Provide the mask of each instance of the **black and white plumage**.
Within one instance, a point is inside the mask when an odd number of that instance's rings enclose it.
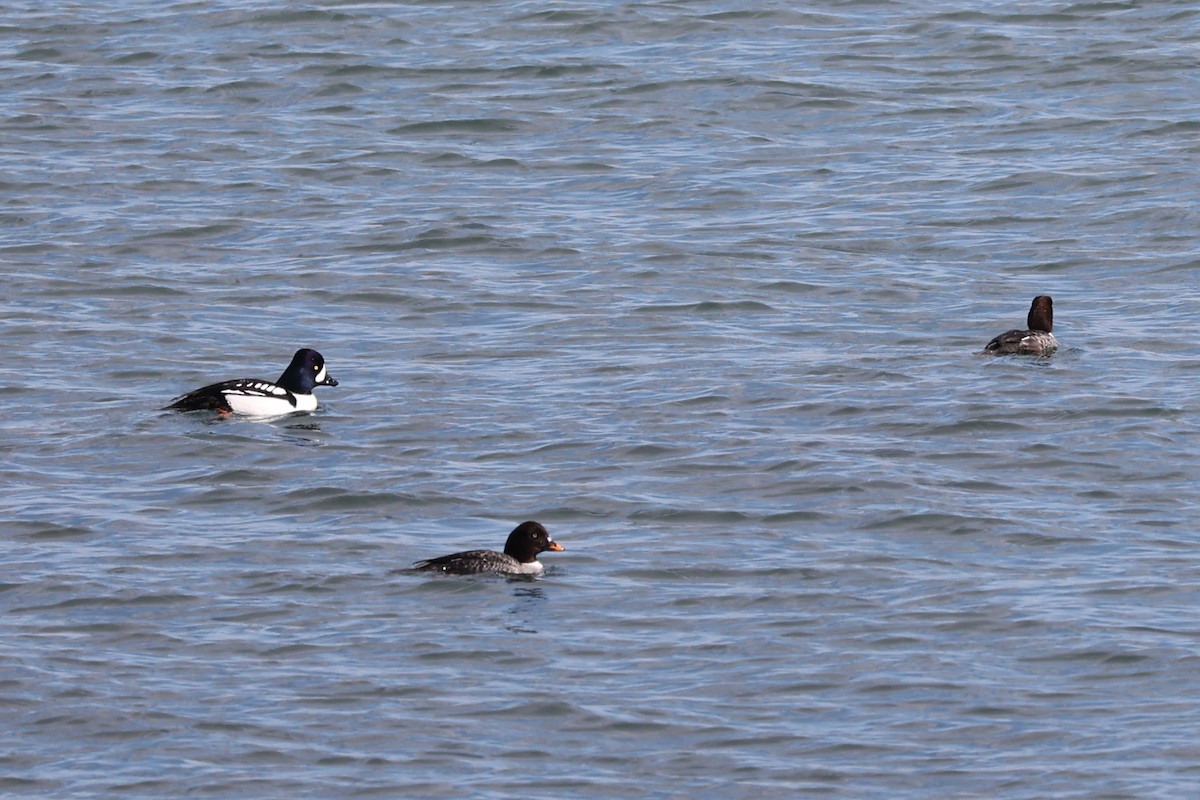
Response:
[[[164,410],[189,411],[210,410],[225,414],[237,414],[266,417],[316,410],[318,403],[312,391],[318,386],[337,386],[338,382],[326,372],[324,359],[317,351],[303,347],[295,353],[291,362],[276,382],[256,379],[236,379],[209,385],[175,398]]]
[[[514,575],[538,575],[545,569],[536,556],[545,551],[564,551],[563,547],[551,539],[546,529],[539,522],[527,521],[517,526],[510,534],[506,542],[503,553],[490,550],[470,550],[416,562],[413,569],[456,575],[495,573]]]
[[[1014,354],[1048,356],[1058,348],[1059,343],[1052,333],[1053,323],[1053,304],[1051,296],[1041,295],[1033,299],[1027,318],[1027,330],[1009,330],[993,338],[984,348],[984,353],[1001,355]]]

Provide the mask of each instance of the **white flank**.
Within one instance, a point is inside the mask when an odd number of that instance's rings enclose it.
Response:
[[[1058,341],[1051,333],[1041,332],[1031,332],[1022,338],[1019,344],[1032,348],[1037,347],[1044,353],[1049,353],[1057,349],[1059,345]]]
[[[289,400],[284,396],[274,397],[244,394],[230,391],[225,393],[225,397],[234,413],[250,416],[279,416],[299,411],[314,411],[317,407],[317,398],[313,395],[296,395],[297,405],[293,407]]]

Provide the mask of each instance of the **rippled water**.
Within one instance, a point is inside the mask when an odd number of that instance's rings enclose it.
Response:
[[[1196,476],[1200,472],[1197,194],[1200,14],[1190,3],[981,3],[955,12],[912,2],[749,3],[348,3],[294,7],[233,0],[223,3],[15,4],[1,23],[0,190],[4,519],[0,580],[0,794],[57,797],[1038,797],[1181,798],[1199,779],[1200,665]],[[215,421],[157,410],[178,393],[222,377],[276,377],[299,345],[320,348],[338,380],[315,415],[273,422]],[[510,527],[538,518],[564,546],[540,581],[434,579],[395,571],[422,557],[502,542]],[[1061,351],[1050,360],[979,357],[988,338],[1022,322],[1032,296],[1054,295]]]

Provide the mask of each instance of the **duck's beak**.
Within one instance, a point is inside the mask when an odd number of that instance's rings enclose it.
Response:
[[[314,384],[317,386],[338,386],[338,381],[328,374],[323,363],[314,377]]]
[[[562,551],[566,548],[556,542],[551,540],[548,544],[548,550],[553,551]]]

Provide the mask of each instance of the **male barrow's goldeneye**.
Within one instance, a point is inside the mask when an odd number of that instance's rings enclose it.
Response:
[[[459,575],[486,573],[496,573],[516,575],[537,575],[543,572],[543,565],[537,559],[538,554],[547,551],[564,551],[563,547],[551,539],[546,529],[536,521],[526,521],[517,526],[510,534],[506,542],[503,553],[489,550],[470,550],[416,562],[413,567],[417,570]]]
[[[317,408],[317,400],[312,392],[316,386],[337,386],[339,382],[327,374],[323,357],[315,350],[304,348],[297,351],[277,382],[254,379],[237,379],[209,385],[175,398],[165,409],[181,411],[213,410],[225,415],[233,413],[252,416],[279,416],[295,412],[312,411]]]
[[[1013,354],[1048,356],[1058,348],[1058,342],[1052,333],[1053,321],[1053,305],[1051,296],[1041,295],[1033,299],[1027,319],[1028,330],[1009,330],[993,338],[984,349],[983,353],[1000,355]]]

